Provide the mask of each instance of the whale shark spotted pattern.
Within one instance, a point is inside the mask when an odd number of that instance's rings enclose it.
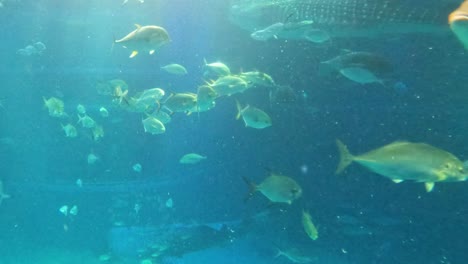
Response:
[[[407,0],[382,1],[378,0],[276,0],[264,1],[241,0],[231,5],[230,16],[231,22],[251,32],[264,28],[275,23],[295,23],[306,21],[307,30],[320,30],[325,32],[331,37],[370,37],[393,33],[438,32],[447,32],[446,19],[448,11],[437,7],[416,5]],[[279,37],[286,38],[300,38],[297,31],[289,32],[280,32]]]

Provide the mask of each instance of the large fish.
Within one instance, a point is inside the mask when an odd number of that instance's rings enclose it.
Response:
[[[433,189],[435,182],[448,182],[465,181],[468,177],[463,162],[452,154],[446,151],[424,143],[414,143],[401,141],[392,143],[382,147],[360,155],[352,155],[341,141],[337,140],[337,144],[340,154],[340,162],[336,171],[337,174],[342,172],[345,168],[353,162],[356,162],[372,171],[390,179],[397,183],[407,180],[411,180],[425,183],[426,190],[429,192]]]
[[[459,5],[461,6],[449,15],[449,23],[452,30],[465,47],[467,50],[468,48],[468,1],[466,1]]]
[[[451,10],[450,4],[446,3],[440,4],[427,3],[421,4],[408,0],[277,0],[239,0],[231,6],[230,19],[233,23],[251,32],[262,29],[275,23],[284,23],[286,29],[288,24],[296,25],[288,29],[277,33],[277,38],[296,39],[304,39],[309,33],[318,30],[322,31],[331,37],[375,37],[383,34],[425,32],[433,33],[438,32],[449,32],[446,22],[447,15]]]
[[[170,42],[169,36],[167,32],[164,28],[157,26],[151,25],[145,26],[141,26],[137,24],[134,26],[138,27],[134,30],[121,39],[113,41],[115,43],[120,44],[132,51],[130,58],[134,57],[140,52],[149,52],[149,54],[152,54],[162,46]]]

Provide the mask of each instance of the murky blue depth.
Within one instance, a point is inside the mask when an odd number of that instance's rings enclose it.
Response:
[[[427,192],[421,180],[396,183],[354,162],[340,175],[335,174],[340,158],[335,139],[345,142],[353,154],[362,154],[396,141],[423,142],[451,153],[462,161],[468,160],[467,112],[468,108],[467,73],[468,59],[465,49],[450,30],[446,17],[463,1],[300,0],[295,1],[275,0],[267,1],[167,0],[41,1],[0,0],[0,77],[0,183],[0,264],[48,263],[300,263],[363,264],[426,263],[463,264],[468,257],[467,182],[437,182],[432,192]],[[168,32],[169,40],[154,48],[155,35],[146,35],[137,41],[137,55],[131,58],[132,46],[114,42],[140,27],[156,25]],[[303,212],[309,212],[318,233],[317,240],[308,236],[301,220]],[[261,183],[272,174],[286,176],[300,187],[280,181],[273,187]],[[162,88],[164,96],[143,99],[143,93],[152,88]],[[187,69],[184,73],[161,69],[168,64],[177,64]],[[219,63],[229,68],[230,74],[215,72]],[[216,93],[202,97],[200,85]],[[188,162],[180,160],[185,154],[199,154]],[[168,101],[179,95],[186,96],[182,102]],[[83,116],[93,121],[87,126]]]

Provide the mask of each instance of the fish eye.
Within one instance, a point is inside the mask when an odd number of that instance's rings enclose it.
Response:
[[[446,163],[445,166],[446,169],[450,169],[451,168],[451,164],[450,163]]]

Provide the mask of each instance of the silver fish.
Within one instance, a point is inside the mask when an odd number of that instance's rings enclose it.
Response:
[[[446,8],[446,4],[427,4],[421,5],[409,0],[390,1],[372,0],[261,0],[255,1],[239,0],[231,6],[230,15],[231,22],[246,30],[253,32],[279,22],[284,23],[286,29],[288,24],[303,24],[303,28],[295,26],[293,31],[283,30],[278,33],[278,38],[295,39],[304,39],[304,35],[311,30],[320,30],[332,37],[374,37],[384,34],[426,32],[432,33],[437,32],[448,32],[446,15],[452,10]]]

